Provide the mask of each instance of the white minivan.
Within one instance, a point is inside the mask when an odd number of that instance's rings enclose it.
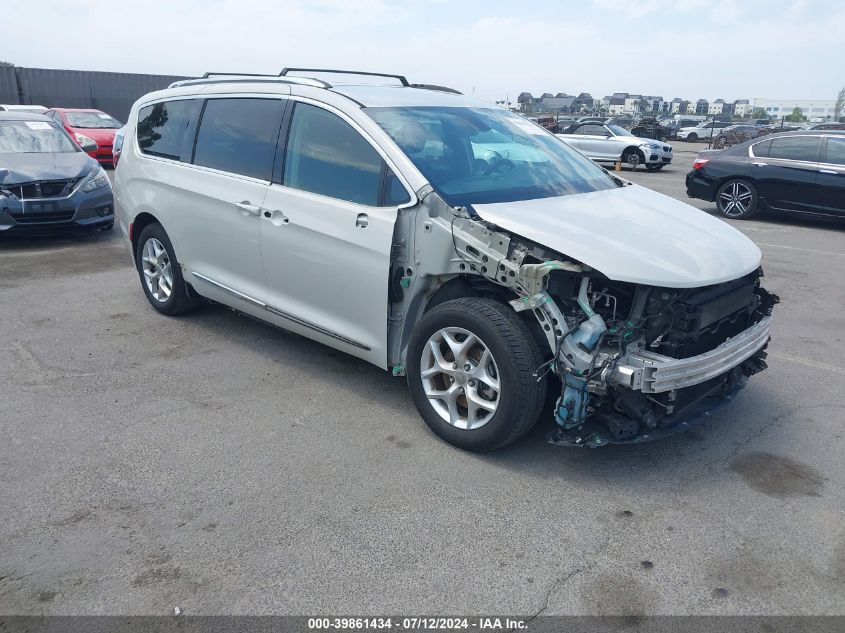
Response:
[[[547,438],[556,444],[590,446],[648,440],[682,430],[743,387],[748,377],[764,368],[772,308],[778,299],[761,287],[760,251],[749,239],[719,219],[607,172],[542,128],[505,109],[442,87],[409,83],[403,76],[287,68],[279,76],[211,75],[144,96],[131,109],[115,185],[117,215],[150,304],[166,316],[186,312],[208,299],[363,359],[406,379],[422,418],[441,438],[468,450],[494,450],[518,439],[536,423],[550,388],[558,392]]]

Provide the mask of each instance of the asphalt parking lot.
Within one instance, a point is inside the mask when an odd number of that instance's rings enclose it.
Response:
[[[496,454],[469,455],[439,441],[418,418],[403,380],[319,345],[211,305],[183,318],[164,318],[150,308],[116,232],[85,237],[0,242],[0,461],[3,477],[0,535],[0,614],[171,614],[177,605],[187,614],[326,613],[393,614],[845,614],[845,340],[845,225],[777,217],[733,223],[762,247],[768,289],[780,295],[768,370],[753,380],[739,398],[695,430],[659,442],[594,450],[565,449],[544,444],[548,414],[529,437]],[[682,179],[695,154],[678,152],[673,166],[659,173],[625,172],[632,180],[686,201]]]

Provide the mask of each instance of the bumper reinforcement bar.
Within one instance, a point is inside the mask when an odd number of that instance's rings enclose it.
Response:
[[[714,349],[699,355],[687,358],[677,359],[643,350],[626,356],[623,362],[614,367],[613,382],[624,387],[648,393],[662,393],[699,384],[719,375],[740,364],[766,345],[770,339],[770,329],[771,317],[766,316],[757,323]]]

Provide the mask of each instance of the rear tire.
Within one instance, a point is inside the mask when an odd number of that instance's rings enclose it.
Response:
[[[538,381],[535,374],[543,361],[538,345],[524,322],[509,306],[488,298],[461,298],[442,303],[426,312],[414,329],[407,352],[406,363],[408,384],[416,406],[427,425],[442,439],[462,449],[481,452],[495,450],[516,441],[533,427],[545,401],[546,380]]]
[[[172,316],[192,311],[200,304],[199,299],[190,292],[182,276],[181,266],[177,261],[173,247],[166,232],[159,223],[151,223],[144,228],[138,240],[136,255],[136,265],[143,290],[153,308],[165,315]]]
[[[716,195],[717,208],[722,216],[732,219],[750,219],[758,213],[758,192],[751,182],[741,179],[732,179],[722,184]]]

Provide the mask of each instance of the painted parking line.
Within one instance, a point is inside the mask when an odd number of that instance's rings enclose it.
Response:
[[[770,356],[778,360],[789,362],[824,371],[839,374],[845,375],[845,367],[840,366],[795,356],[774,352],[776,353],[770,353]]]
[[[828,256],[837,256],[841,257],[845,256],[845,252],[826,251],[782,245],[757,242],[757,246],[772,248],[777,248],[795,251],[810,253]]]

